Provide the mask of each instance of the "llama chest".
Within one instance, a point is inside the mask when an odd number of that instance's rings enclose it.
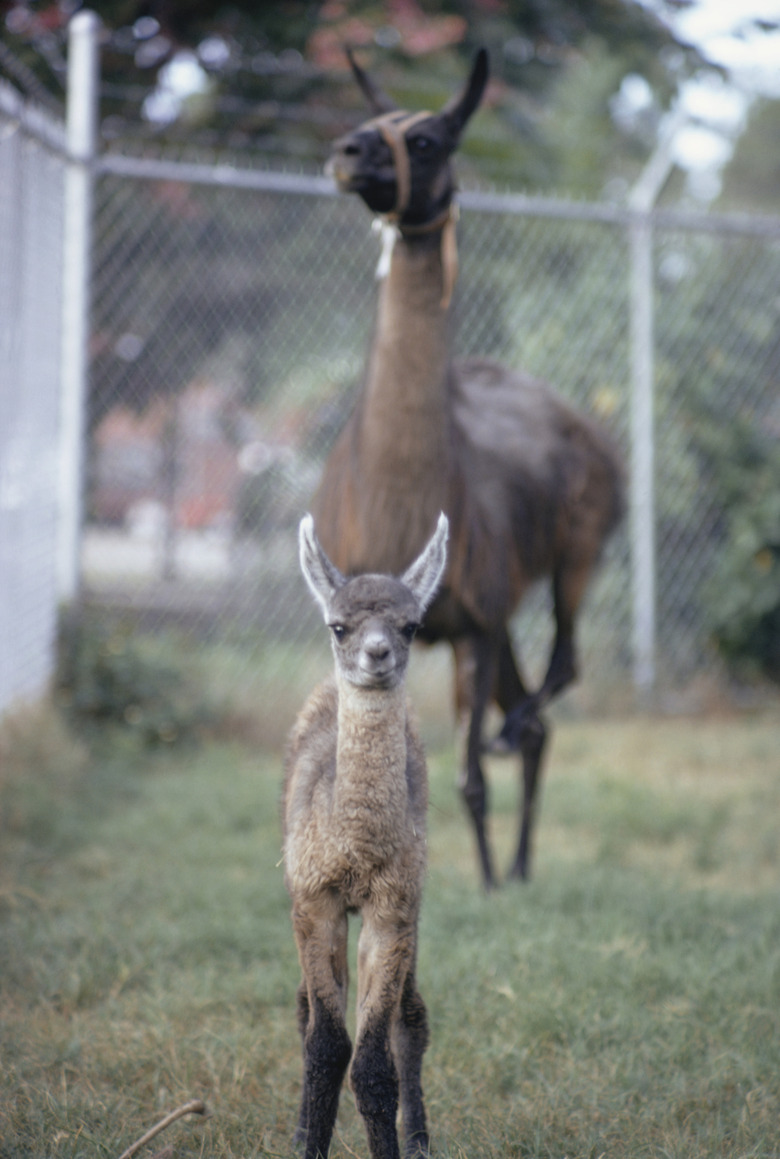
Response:
[[[299,717],[287,751],[284,797],[284,854],[286,882],[291,895],[313,899],[327,893],[339,896],[347,909],[360,909],[370,903],[382,908],[393,895],[419,899],[426,857],[427,776],[423,748],[408,714],[402,690],[386,701],[386,711],[378,711],[379,697],[371,696],[367,700],[347,689],[339,692],[331,679],[313,693]]]
[[[359,909],[369,901],[379,901],[383,893],[407,888],[405,884],[418,878],[425,864],[426,842],[424,828],[399,801],[394,809],[387,800],[377,801],[376,794],[330,796],[323,791],[319,807],[300,825],[291,827],[285,840],[285,858],[287,877],[295,882],[296,889],[312,895],[325,891],[336,891],[343,896],[348,907]]]

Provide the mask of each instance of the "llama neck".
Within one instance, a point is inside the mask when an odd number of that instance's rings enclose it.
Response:
[[[353,818],[362,830],[372,833],[386,828],[388,820],[405,810],[408,793],[406,779],[406,696],[403,686],[387,691],[362,689],[338,679],[338,722],[337,765],[334,807],[346,822]]]
[[[449,311],[441,307],[443,277],[439,232],[414,240],[397,239],[388,275],[382,284],[373,344],[370,352],[360,418],[360,433],[356,450],[365,529],[392,527],[395,544],[387,558],[372,559],[372,568],[394,570],[398,563],[395,552],[410,560],[428,536],[440,511],[445,507],[450,447],[448,388],[449,344]],[[413,494],[416,502],[409,504],[408,495]]]
[[[416,450],[425,446],[429,455],[436,452],[437,435],[441,435],[442,419],[446,411],[446,380],[449,358],[448,311],[441,306],[443,278],[439,239],[437,234],[430,239],[407,241],[402,236],[395,245],[389,272],[381,287],[374,340],[370,351],[365,391],[364,425],[370,449],[381,456],[392,439],[392,461],[398,462],[397,436],[403,435],[401,450],[412,459]]]

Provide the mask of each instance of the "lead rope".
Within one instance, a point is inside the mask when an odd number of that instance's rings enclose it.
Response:
[[[442,228],[441,251],[443,274],[443,285],[440,303],[443,310],[449,307],[458,273],[457,226],[459,211],[456,203],[451,202],[445,211],[432,221],[419,226],[405,226],[401,231],[399,221],[408,206],[411,190],[410,163],[404,135],[413,125],[431,116],[427,111],[404,115],[394,111],[376,118],[367,123],[379,130],[392,153],[396,172],[396,202],[393,210],[379,219],[382,244],[376,275],[380,279],[386,277],[389,271],[394,244],[399,231],[409,236],[418,236]]]

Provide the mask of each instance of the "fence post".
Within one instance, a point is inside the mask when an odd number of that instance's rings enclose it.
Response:
[[[630,311],[631,377],[631,528],[632,604],[634,685],[640,702],[648,702],[656,686],[656,589],[655,504],[654,365],[653,251],[653,230],[650,214],[674,166],[673,148],[675,135],[686,119],[679,105],[667,118],[661,130],[656,148],[630,193],[629,206],[634,215],[629,228],[631,270]]]
[[[632,604],[634,685],[640,701],[650,699],[655,683],[656,591],[653,390],[654,369],[653,346],[653,301],[652,226],[645,212],[630,225],[631,283],[631,461],[631,526]]]
[[[85,417],[87,398],[93,162],[95,157],[98,103],[98,41],[99,19],[94,12],[83,10],[74,15],[69,25],[66,118],[67,157],[64,190],[59,447],[59,488],[58,594],[61,601],[70,602],[78,595],[80,580],[80,542],[83,512]]]

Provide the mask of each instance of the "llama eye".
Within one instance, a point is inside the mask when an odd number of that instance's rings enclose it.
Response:
[[[407,641],[412,641],[418,629],[419,625],[413,622],[408,622],[402,629],[402,634]]]
[[[408,143],[408,148],[415,153],[421,155],[429,152],[432,148],[433,143],[429,138],[422,136],[415,136],[410,139]]]
[[[342,642],[347,634],[347,629],[343,624],[337,623],[329,626],[337,642]]]

